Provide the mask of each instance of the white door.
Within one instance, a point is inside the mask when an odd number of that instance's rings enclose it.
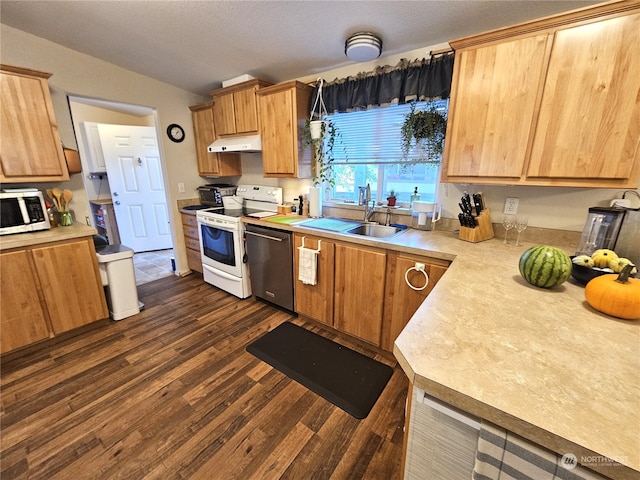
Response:
[[[154,127],[98,124],[98,128],[106,165],[107,173],[119,231],[121,243],[137,252],[172,248],[171,232],[156,132]]]

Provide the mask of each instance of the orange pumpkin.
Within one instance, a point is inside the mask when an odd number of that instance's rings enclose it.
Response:
[[[624,268],[620,274],[612,274],[599,276],[588,282],[585,288],[585,297],[587,302],[595,309],[599,311],[618,318],[631,320],[640,318],[640,280],[633,278],[628,278],[634,265],[628,264]]]

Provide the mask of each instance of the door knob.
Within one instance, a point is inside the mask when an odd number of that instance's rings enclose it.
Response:
[[[113,196],[118,196],[118,192],[113,192]]]
[[[118,201],[113,202],[116,204],[114,205],[120,205],[120,203],[122,202]]]

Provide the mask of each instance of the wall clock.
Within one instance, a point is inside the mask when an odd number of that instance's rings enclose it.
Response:
[[[185,133],[183,129],[180,125],[176,124],[170,124],[167,128],[167,134],[170,140],[174,142],[178,143],[183,141],[185,137]]]

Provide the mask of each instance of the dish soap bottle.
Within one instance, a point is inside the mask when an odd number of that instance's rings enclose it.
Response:
[[[414,202],[419,201],[420,197],[419,193],[418,192],[418,187],[416,186],[414,190],[414,192],[411,196],[410,201],[410,205],[413,206]]]

